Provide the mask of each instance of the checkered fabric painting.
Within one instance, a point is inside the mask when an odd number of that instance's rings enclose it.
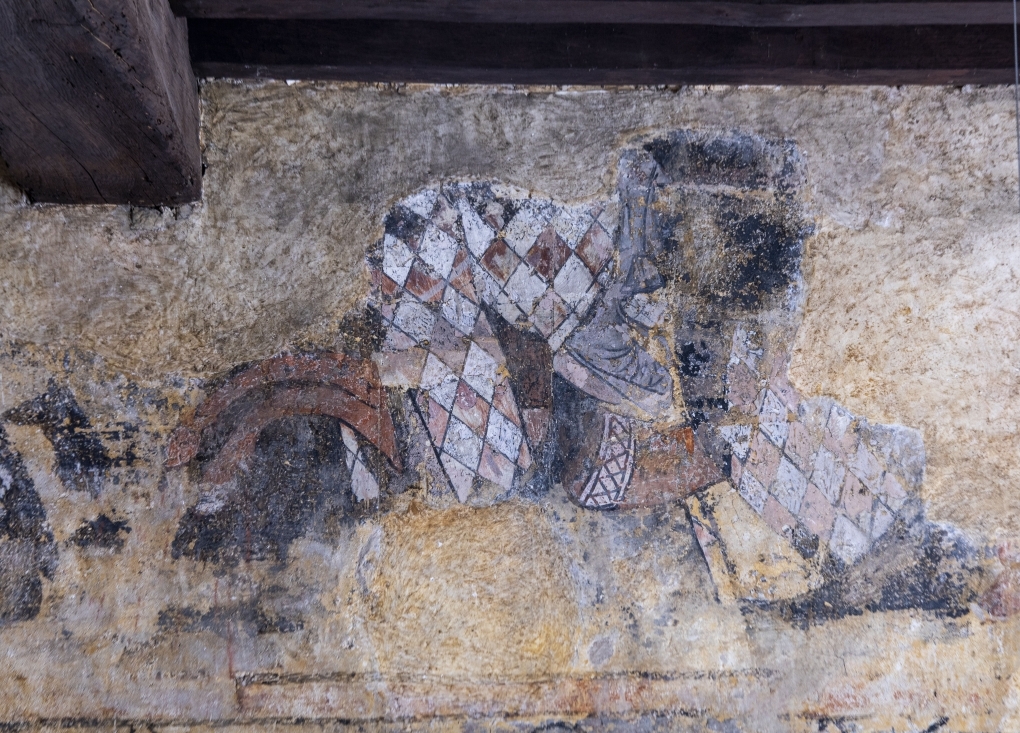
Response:
[[[480,184],[427,190],[399,203],[386,221],[386,232],[373,262],[373,303],[382,314],[387,330],[384,353],[421,349],[428,353],[420,370],[409,378],[419,386],[415,401],[427,425],[429,436],[451,484],[462,502],[468,499],[478,477],[510,489],[516,476],[532,464],[526,432],[509,382],[505,358],[485,312],[494,312],[515,327],[540,334],[557,351],[600,295],[614,251],[612,234],[599,219],[601,207],[558,207],[515,190]]]

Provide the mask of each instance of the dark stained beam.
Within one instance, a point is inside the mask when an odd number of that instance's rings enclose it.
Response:
[[[176,13],[191,18],[227,19],[355,20],[359,19],[518,24],[556,23],[673,24],[755,27],[807,27],[1008,24],[1012,22],[1012,4],[1001,0],[989,1],[839,2],[806,3],[740,2],[705,2],[678,0],[252,0],[171,0]]]
[[[129,203],[141,205],[171,205],[195,200],[201,196],[201,165],[197,85],[189,64],[186,21],[173,16],[165,0],[0,0],[0,152],[10,176],[34,201],[64,203]]]
[[[754,28],[645,24],[490,24],[360,20],[189,20],[192,60],[197,74],[210,76],[401,82],[560,84],[929,84],[1010,83],[1013,78],[1013,39],[1010,25],[789,28]]]

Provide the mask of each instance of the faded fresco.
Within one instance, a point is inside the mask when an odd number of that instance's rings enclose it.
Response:
[[[787,374],[807,295],[803,265],[814,229],[803,202],[804,161],[791,141],[732,131],[676,130],[635,136],[619,149],[611,195],[569,203],[493,180],[448,180],[386,202],[365,262],[371,292],[327,335],[204,379],[170,376],[144,383],[110,373],[96,354],[6,342],[0,358],[18,378],[2,393],[21,395],[0,411],[0,637],[40,645],[82,680],[103,711],[195,721],[355,720],[614,713],[623,731],[632,711],[695,709],[743,674],[759,695],[732,705],[745,719],[770,701],[784,667],[766,668],[725,623],[758,635],[815,634],[861,616],[880,620],[905,610],[927,636],[962,634],[957,620],[994,623],[1020,613],[1020,563],[1009,545],[990,549],[948,523],[929,521],[922,496],[927,460],[918,426],[879,424],[829,398],[802,396]],[[852,720],[813,707],[798,718],[813,730],[858,730]],[[678,729],[645,717],[643,730]]]
[[[928,524],[916,495],[924,475],[924,447],[916,430],[872,424],[828,399],[802,399],[786,377],[803,287],[800,258],[810,227],[797,206],[799,162],[792,144],[746,136],[678,132],[650,140],[622,154],[614,198],[565,206],[494,182],[453,183],[424,190],[395,204],[383,223],[386,232],[368,260],[374,286],[364,314],[350,316],[342,334],[351,348],[344,352],[291,353],[240,368],[208,388],[206,399],[169,439],[166,467],[188,466],[205,493],[181,521],[173,545],[174,555],[217,561],[285,556],[288,543],[303,533],[317,511],[354,516],[386,510],[387,497],[424,482],[432,503],[458,502],[478,506],[561,491],[585,510],[617,510],[677,503],[684,505],[719,596],[774,611],[790,622],[804,624],[868,610],[923,608],[952,616],[967,613],[976,551],[952,529]]]

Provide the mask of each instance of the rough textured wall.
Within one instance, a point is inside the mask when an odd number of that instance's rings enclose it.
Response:
[[[205,201],[176,211],[29,206],[8,188],[0,213],[4,525],[0,718],[14,722],[70,718],[104,727],[119,717],[156,724],[311,719],[525,730],[557,720],[581,728],[790,730],[1020,729],[1018,526],[1016,427],[1017,234],[1011,104],[1005,89],[874,89],[512,90],[212,82],[203,86]],[[631,395],[638,412],[589,404],[561,362],[552,383],[559,425],[627,418],[637,487],[658,473],[672,477],[656,500],[592,512],[582,486],[570,493],[570,435],[528,459],[551,468],[537,484],[519,455],[515,467],[457,482],[443,456],[463,456],[432,431],[421,379],[386,372],[396,353],[438,353],[434,338],[389,349],[372,338],[399,329],[377,271],[385,271],[387,221],[418,193],[437,190],[456,209],[458,187],[490,182],[506,187],[470,200],[482,217],[488,196],[508,213],[527,199],[570,212],[588,206],[621,260],[624,209],[651,208],[657,234],[641,240],[685,255],[655,259],[670,328],[641,347],[670,373],[673,412],[638,413],[652,403]],[[244,442],[230,443],[242,411],[191,446],[178,431],[215,412],[215,396],[285,349],[314,365],[284,364],[337,387],[302,413],[301,395],[266,386]],[[727,257],[766,272],[758,235],[776,221],[797,222],[782,299],[721,307],[735,270],[712,274]],[[323,353],[382,367],[374,415],[395,415],[393,464],[378,426],[348,436],[350,377],[329,371]],[[751,159],[789,160],[750,182],[729,175],[749,167],[734,158],[707,169],[673,164],[678,134],[696,140],[753,140]],[[763,207],[735,251],[715,235],[730,188]],[[628,199],[626,163],[647,152],[656,201]],[[493,314],[516,404],[504,414],[544,408],[521,398],[524,380]],[[676,480],[703,451],[707,468],[690,486]],[[420,215],[441,231],[444,215],[432,203]],[[551,352],[585,354],[548,336]],[[834,471],[854,492],[824,483]],[[362,318],[368,300],[384,320]],[[510,230],[511,215],[485,225]],[[460,208],[458,236],[471,239]]]

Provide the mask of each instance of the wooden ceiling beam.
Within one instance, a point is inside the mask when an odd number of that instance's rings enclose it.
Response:
[[[955,1],[778,3],[768,2],[712,2],[675,0],[286,0],[170,0],[175,12],[183,17],[213,19],[339,20],[392,20],[473,23],[526,24],[552,23],[671,24],[749,27],[823,27],[1011,24],[1013,15],[1011,2],[959,0]]]
[[[189,62],[186,21],[175,17],[164,0],[0,0],[0,156],[6,164],[6,175],[25,190],[33,201],[61,203],[130,203],[149,206],[178,204],[198,199],[201,194],[201,163],[197,85]]]
[[[199,75],[251,78],[330,79],[391,82],[551,84],[923,84],[1010,83],[1013,78],[1013,37],[1010,25],[763,28],[645,24],[489,24],[364,20],[189,20],[193,66]]]

